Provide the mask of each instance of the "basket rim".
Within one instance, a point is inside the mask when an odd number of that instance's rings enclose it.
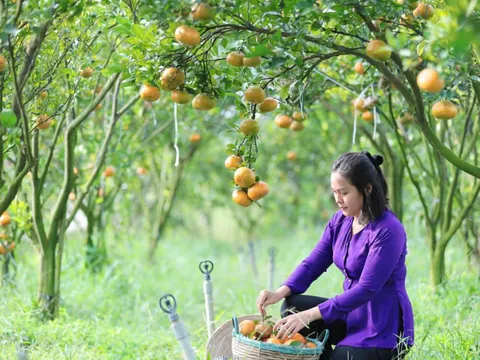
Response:
[[[307,340],[316,344],[317,346],[314,348],[309,348],[290,346],[278,345],[280,344],[267,343],[251,339],[247,337],[242,334],[236,333],[234,328],[232,332],[232,337],[236,340],[243,344],[251,346],[262,350],[269,350],[291,355],[319,355],[323,353],[324,347],[323,343],[313,338],[306,338]]]

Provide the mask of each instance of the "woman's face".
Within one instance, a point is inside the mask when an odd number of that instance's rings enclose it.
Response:
[[[335,201],[345,216],[351,216],[358,219],[360,215],[363,204],[363,197],[356,187],[354,186],[345,178],[338,172],[334,171],[331,175],[331,187],[334,195]]]

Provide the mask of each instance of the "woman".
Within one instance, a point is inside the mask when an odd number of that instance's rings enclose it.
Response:
[[[379,360],[402,359],[409,347],[413,345],[413,311],[405,286],[406,273],[405,258],[407,253],[405,232],[401,223],[388,208],[387,185],[380,166],[384,159],[364,151],[360,153],[345,153],[332,166],[331,185],[335,200],[340,209],[329,222],[322,237],[308,257],[303,260],[277,291],[262,290],[257,300],[257,307],[264,316],[266,306],[276,303],[285,298],[282,307],[282,319],[275,324],[274,329],[279,331],[277,337],[286,339],[298,332],[305,336],[318,336],[327,327],[330,331],[330,337],[325,350],[320,359],[331,360]],[[330,299],[313,296],[301,295],[334,262],[344,275],[343,293]],[[332,351],[331,343],[336,345]]]

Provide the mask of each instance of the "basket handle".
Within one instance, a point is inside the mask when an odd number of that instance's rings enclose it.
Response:
[[[238,320],[236,316],[233,316],[232,319],[233,329],[235,334],[239,334],[240,333],[239,331],[239,327]]]
[[[320,339],[323,335],[323,340],[321,342],[322,348],[325,349],[325,346],[327,341],[329,337],[329,329],[324,329],[320,335],[318,339],[320,342]]]

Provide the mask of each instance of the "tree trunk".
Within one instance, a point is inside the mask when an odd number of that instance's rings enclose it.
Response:
[[[445,274],[445,259],[446,243],[445,245],[440,242],[433,252],[431,259],[431,264],[430,268],[431,272],[431,281],[434,286],[437,286],[442,284],[444,280]]]
[[[55,249],[57,241],[52,241],[51,238],[49,244],[46,249],[46,252],[41,254],[41,266],[39,284],[38,303],[44,318],[48,320],[54,320],[55,309],[59,300],[59,294],[55,295],[55,286],[56,262]],[[53,242],[54,246],[51,245]]]

